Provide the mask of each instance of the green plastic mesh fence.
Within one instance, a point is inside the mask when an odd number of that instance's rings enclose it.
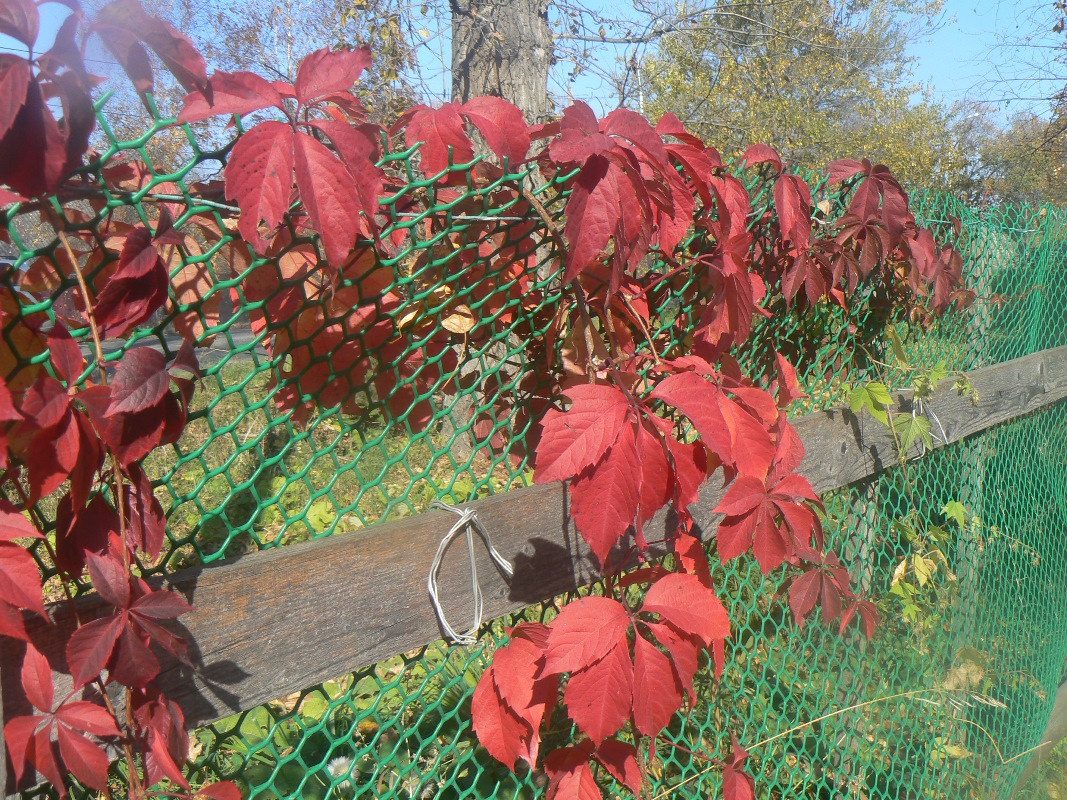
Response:
[[[699,703],[669,728],[652,771],[652,797],[714,797],[719,773],[706,759],[723,754],[731,731],[751,747],[760,798],[1006,798],[1027,761],[1011,757],[1038,744],[1067,662],[1067,551],[1063,546],[1067,490],[1067,404],[1058,404],[827,495],[827,536],[882,608],[885,622],[869,646],[814,622],[798,629],[753,561],[717,568],[736,628],[720,683],[706,670],[698,677]],[[358,528],[424,510],[435,498],[461,502],[528,483],[531,465],[520,443],[534,420],[528,400],[547,394],[556,377],[532,358],[528,342],[542,339],[559,301],[557,273],[542,266],[524,289],[481,247],[487,232],[515,229],[517,243],[538,220],[522,219],[469,179],[469,166],[454,168],[466,189],[445,199],[408,167],[409,185],[383,205],[393,231],[409,234],[397,256],[344,283],[351,296],[400,298],[389,313],[401,335],[359,342],[373,357],[364,382],[316,403],[315,390],[350,367],[312,345],[337,312],[332,298],[313,299],[313,315],[289,306],[287,290],[303,280],[291,252],[243,263],[222,257],[230,237],[221,215],[214,240],[205,232],[170,261],[177,290],[166,316],[131,336],[123,348],[149,343],[175,353],[181,329],[197,334],[206,371],[188,430],[177,445],[145,463],[169,518],[165,555],[145,571],[160,573]],[[509,773],[487,755],[471,732],[469,707],[474,686],[512,619],[488,623],[476,647],[429,645],[195,731],[193,779],[236,779],[251,798],[533,798],[543,793],[544,777],[536,772]],[[808,313],[780,308],[737,357],[758,373],[776,348],[791,357],[811,398],[797,413],[843,403],[853,383],[879,378],[900,384],[906,376],[887,368],[886,328],[896,330],[913,364],[964,371],[1067,343],[1066,214],[1052,209],[969,209],[948,198],[914,195],[921,221],[949,237],[959,219],[967,282],[980,300],[920,333],[860,299],[847,311],[823,305]],[[221,166],[222,150],[203,148],[188,129],[183,166],[169,174],[153,166],[151,141],[177,130],[162,119],[137,140],[119,141],[100,106],[105,143],[85,179],[107,187],[106,208],[80,207],[85,231],[151,218],[149,205],[171,204],[179,221],[221,209],[195,199],[188,188]],[[54,231],[38,215],[14,219],[2,300],[5,337],[15,353],[25,353],[34,327],[55,318],[72,296]],[[462,314],[494,322],[491,335],[441,340],[436,333],[463,324]],[[448,235],[425,236],[424,215],[406,213],[405,198],[418,192]],[[308,346],[309,358],[273,357],[263,345],[276,334]],[[550,619],[567,597],[526,610],[526,619]],[[113,168],[133,155],[148,164],[137,180]],[[558,214],[558,191],[550,184],[531,188]],[[975,690],[993,701],[952,700],[952,689]],[[516,413],[498,414],[496,399],[518,397]],[[397,152],[386,159],[402,169],[413,153]],[[25,361],[47,362],[47,352],[33,352]],[[32,285],[41,303],[19,290]]]

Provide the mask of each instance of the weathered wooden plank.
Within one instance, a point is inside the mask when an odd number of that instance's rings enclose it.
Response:
[[[190,676],[182,666],[168,665],[161,679],[166,691],[181,704],[192,726],[277,698],[435,640],[441,635],[427,597],[426,580],[435,549],[456,518],[448,512],[432,511],[416,517],[387,522],[361,531],[258,553],[215,566],[182,571],[169,579],[197,608],[183,619],[194,642],[200,670]],[[471,503],[501,552],[515,563],[516,573],[510,585],[502,579],[481,546],[477,548],[486,619],[501,616],[595,580],[598,576],[591,555],[570,523],[564,486],[557,484],[519,490]],[[1065,346],[970,373],[981,400],[976,406],[947,387],[937,391],[927,406],[949,443],[1067,397],[1067,350]],[[860,480],[896,462],[892,438],[882,425],[838,409],[809,415],[795,421],[808,451],[801,469],[821,492]],[[448,552],[440,583],[449,619],[459,630],[469,621],[470,576],[465,545],[460,541]],[[21,649],[7,646],[0,655],[0,684],[9,716],[24,712],[16,691]],[[702,538],[713,536],[717,520],[712,511],[721,497],[721,486],[708,484],[692,511]],[[42,633],[54,667],[64,665],[60,644],[70,623],[62,606],[54,609],[55,625]],[[660,514],[651,524],[647,536],[654,540],[671,527],[671,514]],[[82,600],[83,617],[102,611],[96,599]],[[903,395],[896,400],[906,411],[909,400]]]
[[[1030,757],[1026,767],[1014,785],[1011,797],[1017,796],[1060,742],[1067,736],[1067,683],[1063,683],[1058,689],[1046,727],[1039,741],[1040,746]]]

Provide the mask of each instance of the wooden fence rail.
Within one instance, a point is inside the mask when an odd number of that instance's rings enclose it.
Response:
[[[194,645],[196,672],[169,661],[160,679],[166,693],[182,706],[189,726],[196,726],[298,691],[439,639],[442,635],[428,599],[426,581],[435,550],[456,519],[447,512],[435,511],[328,538],[256,553],[216,565],[180,571],[165,579],[197,608],[181,619]],[[592,582],[599,577],[594,561],[569,519],[566,488],[560,483],[517,490],[471,503],[501,553],[516,566],[515,578],[506,583],[481,547],[478,551],[478,567],[485,598],[485,619],[496,618]],[[1067,398],[1067,347],[1059,347],[968,373],[980,399],[976,405],[945,383],[925,404],[936,419],[950,443]],[[808,451],[800,469],[820,493],[847,485],[896,464],[895,448],[888,429],[869,418],[838,409],[810,414],[793,420]],[[470,572],[465,547],[453,547],[446,559],[439,584],[449,618],[462,624],[469,619]],[[0,658],[0,711],[6,719],[29,711],[19,689],[23,646],[5,639]],[[63,603],[51,607],[52,626],[28,617],[28,626],[55,669],[66,670],[62,644],[73,621]],[[706,540],[715,534],[721,487],[712,480],[692,509],[698,533]],[[661,539],[672,525],[671,514],[660,513],[645,532],[649,540]],[[91,594],[79,601],[82,620],[107,612],[104,604]],[[901,411],[910,410],[908,394],[900,393],[893,400]],[[69,689],[69,678],[56,674],[58,697]]]

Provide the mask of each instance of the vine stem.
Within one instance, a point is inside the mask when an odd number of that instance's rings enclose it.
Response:
[[[53,213],[53,227],[69,259],[85,304],[85,315],[88,321],[95,352],[96,362],[102,385],[107,386],[108,382],[101,337],[94,312],[94,300],[77,257],[64,230],[64,219]],[[127,736],[123,746],[127,761],[131,795],[137,798],[142,792],[140,774],[137,768],[131,737],[135,728],[132,705],[133,691],[127,686],[125,692],[125,704]],[[115,486],[115,506],[119,521],[120,537],[125,546],[127,536],[127,526],[124,507],[125,495],[121,469],[118,460],[109,448]],[[100,686],[102,698],[113,717],[118,721],[118,713],[111,700],[102,681],[98,675],[97,682]],[[122,550],[124,567],[129,575],[131,568],[128,548],[123,545]]]
[[[903,692],[866,701],[828,713],[762,740],[745,749],[750,752],[785,737],[837,716],[867,707],[900,699],[914,698],[919,699],[921,695],[945,695],[949,691],[944,689],[923,689]],[[990,740],[1003,767],[1033,752],[1049,745],[1052,742],[1046,741],[1019,753],[1006,760],[993,736],[979,724],[956,717],[960,721],[968,722],[983,732]],[[714,764],[656,795],[652,800],[660,800],[671,795],[681,787],[708,774],[720,765]],[[703,754],[691,753],[696,757],[709,761],[714,760]]]

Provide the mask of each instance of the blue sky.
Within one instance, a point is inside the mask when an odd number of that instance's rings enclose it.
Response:
[[[1051,70],[1049,62],[1058,52],[1057,46],[1067,38],[1052,33],[1048,0],[946,0],[936,31],[912,43],[908,53],[914,58],[913,78],[937,98],[949,103],[961,100],[970,100],[994,104],[1001,119],[1013,112],[1028,109],[1041,113],[1048,105],[1039,100],[1063,85],[1063,79],[1055,84],[1055,75],[1063,75],[1067,69]],[[68,11],[59,3],[47,3],[41,7],[43,19],[39,51],[49,44],[59,23]],[[576,96],[586,95],[598,105],[611,105],[602,85],[590,78],[575,84]],[[25,51],[15,40],[0,36],[0,50]],[[445,40],[441,53],[447,53],[448,46]]]
[[[1002,116],[1026,109],[1041,113],[1048,107],[1041,99],[1062,86],[1066,68],[1055,70],[1050,61],[1057,55],[1057,45],[1067,41],[1067,35],[1056,35],[1050,30],[1054,21],[1047,6],[1035,0],[1016,2],[989,0],[947,0],[936,32],[912,43],[909,53],[915,60],[913,77],[931,90],[936,98],[949,102],[968,100],[995,104]],[[1055,74],[1062,76],[1057,85]]]

